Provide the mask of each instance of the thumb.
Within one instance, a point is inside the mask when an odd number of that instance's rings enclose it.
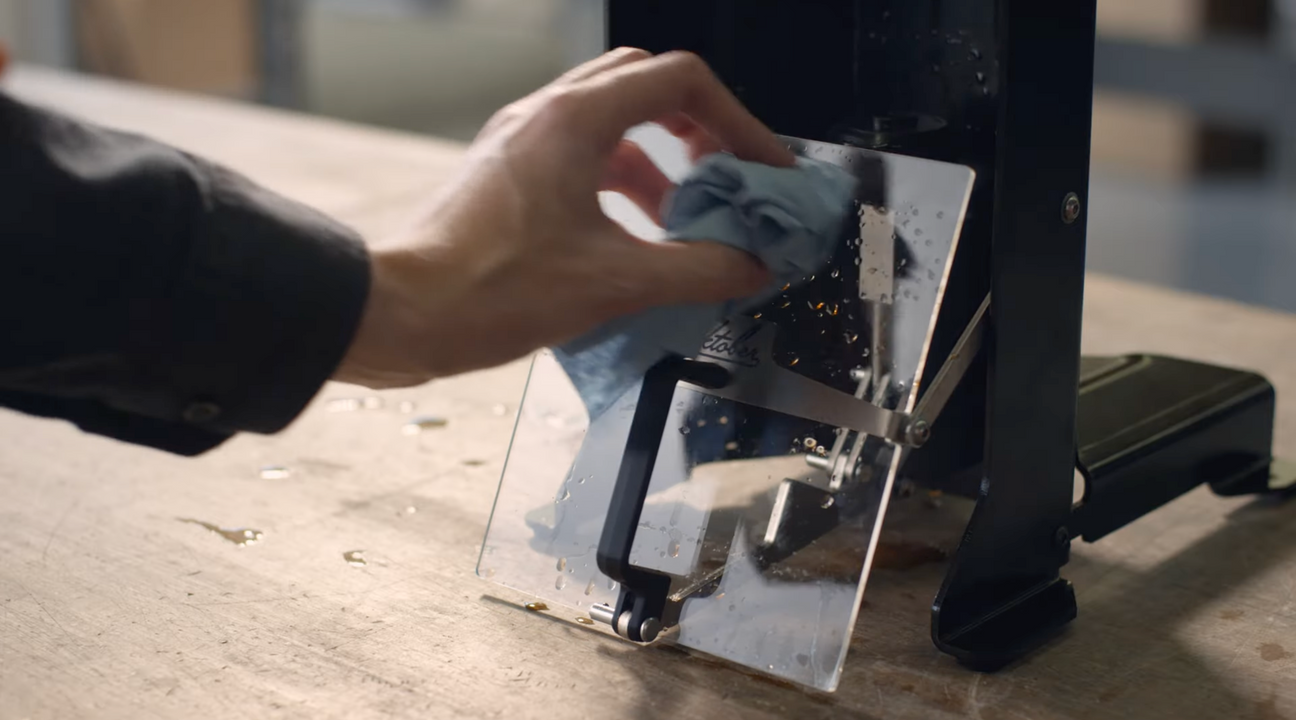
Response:
[[[651,304],[659,305],[715,303],[752,296],[758,293],[773,281],[770,273],[755,256],[717,242],[703,241],[683,242],[668,241],[648,244],[644,265],[653,277],[653,297],[647,298]]]

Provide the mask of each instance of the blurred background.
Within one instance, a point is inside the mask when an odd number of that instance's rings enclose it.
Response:
[[[1089,253],[1092,270],[1296,312],[1296,5],[1296,0],[1099,0]],[[19,60],[463,140],[469,140],[495,109],[545,83],[565,68],[597,54],[602,48],[602,0],[0,0],[0,37]]]

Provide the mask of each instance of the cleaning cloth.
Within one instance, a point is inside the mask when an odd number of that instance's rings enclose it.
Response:
[[[756,297],[708,305],[680,305],[656,308],[609,323],[552,351],[584,401],[591,423],[636,384],[654,364],[671,355],[693,356],[714,327],[726,317],[762,306],[778,295],[787,284],[796,285],[819,271],[831,258],[852,205],[856,181],[848,171],[826,162],[800,158],[795,167],[781,168],[742,161],[728,154],[713,154],[700,161],[673,194],[664,213],[664,228],[672,241],[716,241],[753,254],[769,269],[774,280]]]

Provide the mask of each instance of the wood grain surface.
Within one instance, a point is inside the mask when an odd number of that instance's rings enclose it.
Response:
[[[637,648],[573,623],[567,612],[526,612],[519,597],[472,575],[525,377],[524,363],[404,391],[376,393],[330,384],[297,423],[277,437],[242,436],[200,459],[182,459],[82,434],[67,424],[0,412],[0,718],[376,718],[380,717],[721,718],[1296,718],[1296,503],[1216,498],[1200,489],[1094,545],[1078,545],[1066,573],[1079,591],[1080,615],[1070,631],[1043,651],[993,676],[967,672],[930,645],[928,607],[945,568],[937,563],[875,573],[838,692],[830,695],[805,691],[669,647]],[[227,164],[278,190],[333,213],[378,240],[457,168],[462,148],[432,140],[21,68],[6,81],[11,93],[103,123],[147,133]],[[1296,317],[1092,276],[1086,296],[1085,348],[1090,353],[1154,351],[1264,371],[1281,393],[1278,453],[1296,454],[1296,419],[1287,393],[1296,391]],[[406,435],[402,427],[419,414],[443,418],[445,425]],[[238,547],[244,529],[262,532],[260,543]]]

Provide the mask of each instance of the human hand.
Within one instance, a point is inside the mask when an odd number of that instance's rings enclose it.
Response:
[[[372,251],[372,286],[362,322],[335,379],[377,387],[399,387],[508,362],[541,347],[562,344],[614,318],[661,305],[720,302],[757,293],[770,278],[753,256],[717,243],[648,242],[635,237],[603,214],[596,197],[600,189],[622,193],[654,219],[673,185],[636,144],[623,138],[628,128],[655,121],[683,140],[694,159],[723,149],[747,160],[779,166],[794,165],[795,157],[727,91],[701,59],[683,52],[653,56],[644,51],[622,48],[587,63],[492,117],[469,150],[465,169],[428,207],[408,231]]]

